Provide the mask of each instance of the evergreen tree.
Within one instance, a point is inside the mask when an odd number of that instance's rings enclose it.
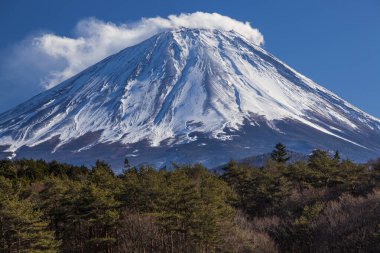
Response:
[[[193,167],[180,168],[168,173],[168,191],[165,197],[162,208],[163,212],[159,212],[160,223],[166,230],[184,235],[186,239],[193,243],[194,251],[199,252],[208,251],[205,249],[215,249],[216,246],[222,243],[222,235],[223,227],[231,225],[231,219],[233,214],[233,210],[226,202],[233,198],[233,193],[229,187],[215,176],[211,175],[205,168],[200,165],[196,165]]]
[[[126,169],[126,170],[130,168],[130,165],[129,160],[130,159],[126,158],[124,160],[124,169]]]
[[[333,157],[334,166],[337,166],[335,167],[339,166],[339,165],[341,161],[341,159],[340,154],[338,150],[336,150]]]
[[[55,240],[53,232],[47,229],[48,223],[42,219],[42,212],[36,209],[36,205],[31,201],[27,199],[21,199],[9,180],[8,180],[0,176],[0,246],[1,252],[29,252],[33,253],[42,252],[57,252],[59,242]]]
[[[340,154],[338,150],[336,150],[334,154],[334,159],[339,162],[341,158],[340,159]]]
[[[127,168],[122,175],[117,176],[106,163],[98,161],[92,169],[53,162],[49,163],[31,160],[0,161],[0,252],[61,252],[65,253],[102,252],[264,252],[355,252],[379,252],[379,239],[380,209],[376,208],[380,202],[380,159],[364,165],[340,159],[337,153],[334,157],[324,150],[314,150],[307,162],[302,161],[286,164],[271,160],[262,168],[231,162],[227,165],[222,176],[218,177],[200,165],[188,166],[175,166],[171,171],[159,170],[148,166]]]
[[[312,168],[313,169],[318,170],[322,172],[326,172],[331,169],[332,166],[336,165],[335,161],[330,157],[327,151],[316,149],[317,150],[313,150],[312,154],[309,157],[308,162],[308,166]]]
[[[286,163],[290,158],[290,157],[286,148],[282,143],[278,143],[277,145],[276,143],[275,149],[272,151],[271,156],[272,160],[273,160],[280,163]]]

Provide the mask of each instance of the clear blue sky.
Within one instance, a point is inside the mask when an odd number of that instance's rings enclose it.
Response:
[[[8,51],[25,38],[41,31],[49,31],[59,35],[71,36],[78,21],[87,17],[95,17],[102,20],[117,23],[133,22],[143,17],[164,16],[194,11],[215,12],[243,21],[250,21],[253,27],[259,28],[265,39],[264,48],[301,73],[334,92],[354,105],[375,116],[380,117],[380,0],[288,0],[264,0],[260,1],[250,0],[159,0],[111,0],[105,1],[95,0],[89,1],[67,0],[63,1],[43,0],[0,0],[0,61],[7,62]],[[0,112],[5,110],[43,90],[37,85],[38,81],[31,77],[27,84],[13,83],[0,77]]]

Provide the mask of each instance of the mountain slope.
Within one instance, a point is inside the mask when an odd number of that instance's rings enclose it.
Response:
[[[103,60],[57,86],[0,115],[0,143],[6,155],[26,156],[63,159],[87,163],[86,159],[94,155],[107,160],[123,160],[126,154],[138,163],[144,161],[162,165],[170,161],[185,162],[201,161],[209,165],[215,165],[234,156],[251,155],[256,152],[267,151],[278,141],[283,141],[295,150],[307,152],[314,147],[341,149],[343,153],[365,159],[380,154],[380,120],[368,115],[292,69],[259,47],[250,42],[237,33],[214,30],[186,29],[176,29],[159,34],[133,47],[128,48]],[[227,156],[215,152],[227,152]]]

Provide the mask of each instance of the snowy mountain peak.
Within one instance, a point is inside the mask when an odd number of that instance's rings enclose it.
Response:
[[[143,142],[149,147],[171,147],[188,143],[198,143],[200,139],[226,142],[235,140],[250,125],[252,129],[267,128],[280,136],[289,136],[289,129],[283,125],[295,124],[352,147],[374,152],[380,152],[380,120],[363,112],[289,67],[264,50],[237,33],[215,30],[179,28],[161,33],[137,45],[123,50],[103,60],[57,86],[0,115],[0,145],[6,147],[5,151],[17,153],[21,147],[39,147],[51,140],[55,140],[51,147],[53,153],[65,149],[77,153],[92,149],[100,144],[128,146]],[[307,141],[302,132],[296,133],[298,140],[294,139],[294,143]],[[315,139],[316,146],[324,144]],[[311,139],[306,146],[312,147]],[[76,142],[75,148],[69,145]]]

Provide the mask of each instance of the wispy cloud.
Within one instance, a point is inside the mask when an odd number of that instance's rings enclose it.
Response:
[[[164,30],[181,27],[214,29],[227,30],[235,30],[259,46],[265,41],[258,29],[254,28],[247,22],[243,22],[215,13],[194,12],[189,14],[171,15],[165,18],[161,17],[147,18],[143,18],[135,23],[125,24],[115,24],[110,22],[106,22],[93,18],[84,19],[77,24],[74,30],[74,36],[70,37],[59,36],[52,33],[44,33],[25,40],[14,48],[7,61],[13,62],[9,64],[4,64],[4,59],[0,65],[6,66],[0,73],[9,77],[16,78],[21,82],[31,79],[25,75],[30,75],[45,88],[50,88],[109,55],[117,52],[126,47],[134,45]],[[7,73],[1,73],[5,68]]]

